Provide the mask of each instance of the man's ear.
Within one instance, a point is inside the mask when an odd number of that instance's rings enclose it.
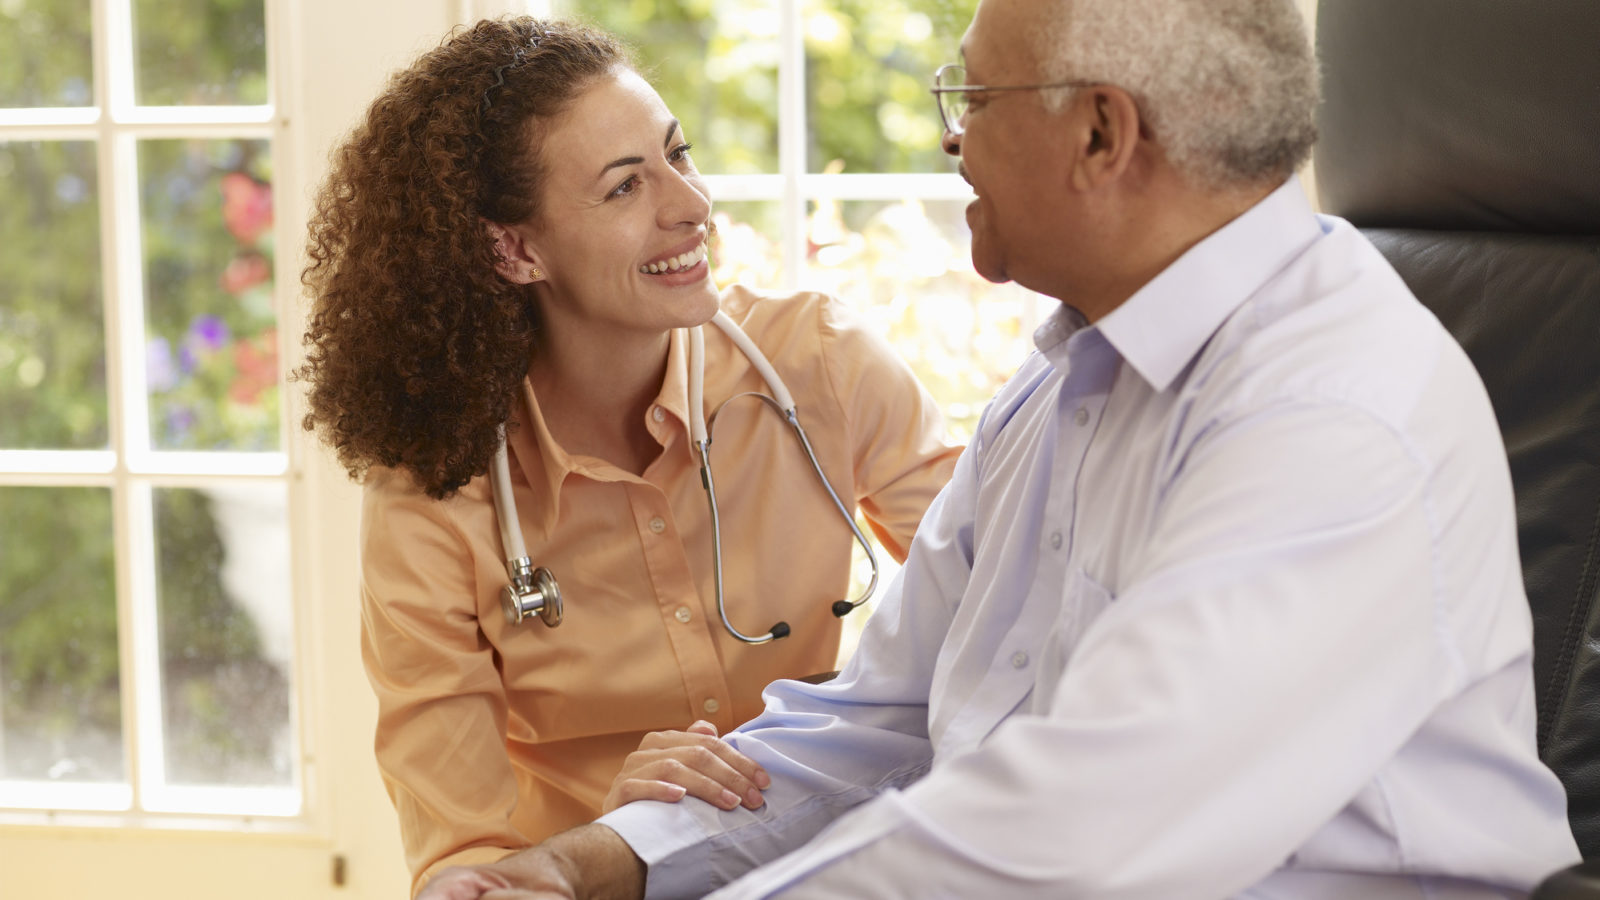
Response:
[[[1114,86],[1104,85],[1083,89],[1074,101],[1072,114],[1074,124],[1075,154],[1072,176],[1073,188],[1086,191],[1094,190],[1119,179],[1133,162],[1139,142],[1148,139],[1137,104],[1127,92]]]
[[[517,231],[496,223],[485,221],[485,226],[493,240],[497,259],[495,270],[506,280],[515,284],[530,284],[545,279],[546,273],[535,252]]]

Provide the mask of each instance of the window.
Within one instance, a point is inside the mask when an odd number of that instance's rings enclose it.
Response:
[[[1048,308],[1043,300],[1015,285],[992,285],[973,272],[964,211],[972,193],[939,147],[941,123],[927,88],[938,65],[952,61],[977,0],[553,0],[551,12],[588,20],[629,40],[653,84],[682,122],[716,203],[719,243],[714,261],[717,280],[775,289],[813,288],[837,294],[892,342],[944,408],[954,434],[969,436],[985,403],[1031,348],[1031,328]]]
[[[625,38],[634,48],[647,76],[682,122],[715,203],[714,276],[723,284],[738,282],[765,289],[817,289],[839,296],[894,346],[941,405],[953,437],[969,438],[987,401],[1030,351],[1032,330],[1053,302],[1011,284],[993,285],[973,271],[965,209],[973,195],[939,145],[943,127],[928,89],[937,66],[954,61],[977,0],[554,0],[545,11],[586,20]],[[848,617],[841,661],[852,652],[865,615]],[[857,595],[871,571],[858,549],[851,595]],[[880,552],[881,586],[896,567]]]
[[[286,419],[280,404],[279,319],[273,209],[275,122],[267,3],[256,0],[0,0],[0,809],[166,815],[295,816],[302,808],[288,524],[290,487]]]

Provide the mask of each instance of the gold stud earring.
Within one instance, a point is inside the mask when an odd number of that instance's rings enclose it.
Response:
[[[530,266],[528,273],[528,278],[532,281],[537,281],[542,280],[544,276],[541,270],[536,266]]]

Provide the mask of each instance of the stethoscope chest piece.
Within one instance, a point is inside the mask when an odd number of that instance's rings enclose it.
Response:
[[[512,582],[501,589],[501,604],[507,624],[514,626],[536,614],[548,627],[556,627],[561,623],[563,615],[562,595],[554,577],[545,567],[532,567],[530,559],[524,557],[507,563]]]

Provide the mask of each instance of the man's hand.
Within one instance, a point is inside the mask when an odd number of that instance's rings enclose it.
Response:
[[[639,800],[676,802],[688,794],[725,810],[731,810],[742,804],[751,809],[759,808],[764,802],[760,792],[770,785],[770,777],[759,765],[719,738],[715,726],[703,720],[694,723],[685,730],[653,732],[645,736],[638,750],[629,755],[602,804],[603,812],[609,812],[624,804]]]
[[[640,900],[644,895],[646,867],[621,837],[605,826],[589,824],[553,836],[541,844],[487,865],[446,868],[426,884],[415,900]]]

